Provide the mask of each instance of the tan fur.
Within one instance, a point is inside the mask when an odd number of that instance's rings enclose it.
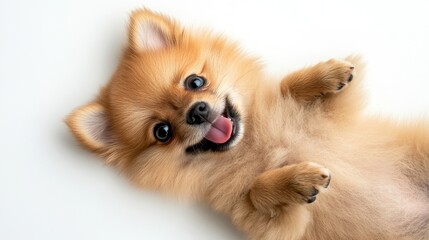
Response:
[[[251,239],[429,239],[429,124],[425,121],[404,124],[378,118],[369,118],[358,114],[364,105],[361,84],[363,66],[358,57],[349,57],[347,61],[331,60],[295,72],[285,77],[280,84],[270,84],[258,61],[245,55],[233,44],[221,37],[205,32],[193,32],[183,28],[171,19],[147,10],[138,10],[132,14],[129,30],[129,44],[112,79],[93,102],[74,111],[67,119],[67,123],[75,137],[88,149],[102,156],[108,164],[115,166],[135,184],[144,188],[154,189],[180,198],[189,198],[207,203],[215,210],[230,216],[233,223]],[[199,142],[204,135],[203,131],[186,123],[185,116],[190,106],[197,101],[207,101],[215,111],[223,108],[226,95],[241,115],[242,130],[235,144],[228,151],[191,154],[185,152],[186,147]],[[173,138],[167,143],[158,142],[153,135],[153,128],[159,121],[168,121],[174,129]],[[190,73],[206,77],[208,84],[200,91],[188,91],[183,88],[183,81]],[[316,202],[307,205],[307,200],[315,194],[315,188],[319,191]],[[353,74],[353,81],[348,81]]]

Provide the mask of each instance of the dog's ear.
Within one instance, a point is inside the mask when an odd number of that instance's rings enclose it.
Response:
[[[131,49],[138,52],[145,51],[154,51],[166,48],[173,45],[177,43],[177,33],[180,28],[175,22],[168,18],[159,14],[157,14],[146,9],[142,9],[133,12],[131,16],[129,27],[129,45]]]
[[[107,117],[105,109],[101,104],[96,102],[92,102],[77,109],[70,114],[65,121],[74,135],[79,141],[83,145],[90,150],[101,153],[110,144],[115,143],[114,138],[111,129],[110,124]]]

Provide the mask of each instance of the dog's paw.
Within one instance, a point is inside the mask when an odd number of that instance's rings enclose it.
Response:
[[[350,63],[346,61],[336,59],[332,59],[322,63],[322,69],[323,73],[321,74],[324,76],[322,79],[324,87],[324,91],[321,94],[323,95],[329,93],[337,93],[345,89],[349,83],[353,80],[353,75],[355,67]]]
[[[289,206],[299,204],[305,204],[314,202],[317,196],[321,191],[329,186],[331,178],[331,175],[328,169],[311,162],[304,162],[297,164],[289,165],[265,172],[258,176],[250,190],[249,195],[251,201],[256,209],[260,211],[268,214],[272,217],[278,215],[282,210],[284,206]]]
[[[296,174],[291,185],[292,190],[296,192],[297,202],[308,203],[312,203],[316,200],[316,196],[324,189],[325,189],[330,185],[331,175],[328,169],[319,165],[315,163],[309,162],[305,162],[296,165],[291,169],[292,173]]]

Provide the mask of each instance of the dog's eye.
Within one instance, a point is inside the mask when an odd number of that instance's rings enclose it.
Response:
[[[154,135],[157,140],[164,143],[168,142],[171,139],[172,135],[172,129],[169,123],[163,122],[162,122],[155,125],[154,130]]]
[[[206,80],[202,77],[198,76],[194,74],[193,74],[189,76],[185,79],[185,80],[184,84],[186,89],[191,90],[197,90],[204,86],[206,82]]]

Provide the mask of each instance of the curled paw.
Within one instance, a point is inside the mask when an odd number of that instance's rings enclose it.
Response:
[[[344,90],[353,79],[353,76],[355,68],[352,64],[346,61],[342,60],[332,59],[325,62],[321,63],[321,67],[322,75],[324,76],[322,80],[325,87],[323,89],[322,95],[328,93],[336,93]]]
[[[331,179],[331,175],[328,169],[321,166],[315,163],[309,162],[306,162],[295,165],[293,170],[296,176],[291,184],[291,188],[296,192],[296,202],[311,203],[315,201],[318,194],[329,186]]]
[[[251,201],[254,207],[260,211],[268,214],[272,217],[282,211],[283,206],[289,206],[299,204],[305,204],[314,202],[318,194],[319,194],[330,185],[331,175],[328,169],[312,162],[301,162],[303,163],[289,165],[268,171],[263,173],[257,177],[250,190],[249,195]]]

